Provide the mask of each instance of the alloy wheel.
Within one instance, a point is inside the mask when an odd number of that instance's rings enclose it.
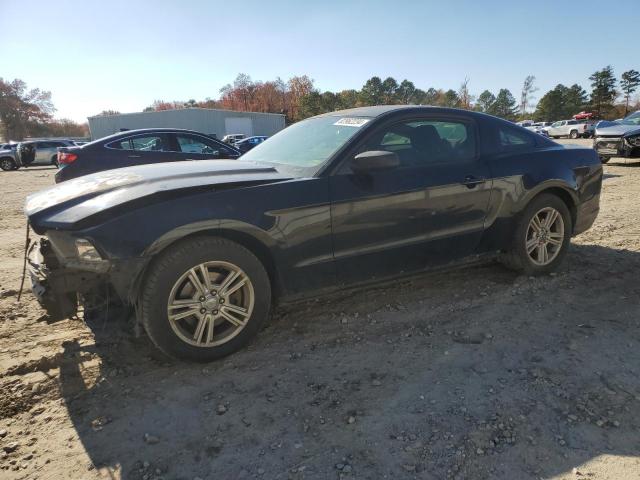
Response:
[[[13,168],[13,162],[9,159],[2,159],[0,162],[0,167],[1,169],[6,171],[14,169]]]
[[[215,347],[227,342],[239,334],[247,324],[252,315],[255,299],[254,289],[250,278],[237,266],[229,262],[211,261],[194,266],[183,274],[175,283],[170,293],[167,306],[167,314],[170,325],[175,334],[183,341],[196,347]]]
[[[527,228],[526,243],[525,248],[530,259],[535,265],[542,266],[549,265],[558,255],[562,248],[564,240],[564,221],[562,215],[555,209],[551,207],[545,207],[537,212],[531,219]]]

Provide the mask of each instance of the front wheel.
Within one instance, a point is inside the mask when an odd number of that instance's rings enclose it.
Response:
[[[0,168],[4,171],[9,171],[17,169],[17,166],[15,162],[12,158],[5,157],[5,158],[0,159]]]
[[[503,256],[504,263],[511,268],[529,275],[539,275],[552,272],[560,265],[569,247],[572,229],[572,221],[568,206],[558,197],[551,194],[542,194],[537,197],[526,207],[519,220],[512,242],[511,249]]]
[[[569,137],[572,139],[577,139],[579,135],[577,130],[572,130],[570,133]]]
[[[606,157],[600,156],[600,160],[602,164],[606,164],[607,163],[610,161],[610,157]]]
[[[263,265],[253,253],[237,243],[218,237],[202,237],[185,241],[165,253],[154,262],[143,283],[141,297],[141,314],[142,322],[150,338],[158,348],[167,354],[178,359],[205,362],[221,358],[242,348],[256,334],[268,315],[271,302],[271,288],[269,278]]]

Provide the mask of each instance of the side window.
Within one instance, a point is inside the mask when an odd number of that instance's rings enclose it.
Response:
[[[52,147],[52,143],[50,142],[39,142],[35,144],[37,150],[38,149],[47,149]]]
[[[395,152],[399,158],[401,167],[413,167],[439,163],[450,163],[472,161],[476,156],[476,143],[475,130],[473,124],[460,120],[447,120],[425,119],[398,123],[375,133],[366,141],[365,148],[360,150],[385,150]]]
[[[131,143],[129,138],[125,138],[127,139],[123,139],[112,142],[106,145],[106,147],[119,150],[132,150],[132,148]]]
[[[134,137],[130,138],[131,142],[132,149],[138,151],[171,151],[166,144],[163,137],[159,135],[150,135],[148,136],[144,136]]]
[[[507,127],[499,127],[499,137],[501,150],[509,150],[516,149],[533,147],[535,146],[535,142],[531,136],[524,132]]]
[[[206,154],[215,155],[220,149],[211,142],[207,142],[203,139],[187,135],[183,135],[177,134],[176,137],[180,151],[184,153],[201,154]]]
[[[202,154],[222,158],[237,157],[237,153],[235,156],[233,151],[213,141],[209,141],[205,138],[188,135],[177,134],[176,137],[177,143],[181,152],[195,154]]]

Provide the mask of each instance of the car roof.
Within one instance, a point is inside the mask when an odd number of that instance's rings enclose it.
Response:
[[[484,114],[467,110],[454,108],[417,105],[379,105],[375,106],[370,106],[327,112],[316,117],[339,116],[344,116],[367,117],[374,118],[394,112],[411,111],[424,114],[429,113],[438,113],[442,114],[463,113],[470,115],[485,116]]]

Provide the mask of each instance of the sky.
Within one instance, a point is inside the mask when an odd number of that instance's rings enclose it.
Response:
[[[10,80],[20,78],[31,87],[51,91],[57,117],[81,121],[106,109],[128,112],[140,111],[155,100],[178,100],[218,98],[220,88],[242,73],[263,81],[307,74],[319,90],[359,89],[370,76],[411,80],[419,88],[457,89],[467,76],[472,94],[509,88],[518,100],[525,76],[536,76],[537,98],[556,85],[578,83],[589,92],[589,74],[611,64],[617,76],[628,69],[640,70],[639,44],[633,30],[640,28],[640,1],[544,0],[529,1],[503,0],[380,0],[267,1],[241,0],[124,1],[0,0],[0,77]]]

